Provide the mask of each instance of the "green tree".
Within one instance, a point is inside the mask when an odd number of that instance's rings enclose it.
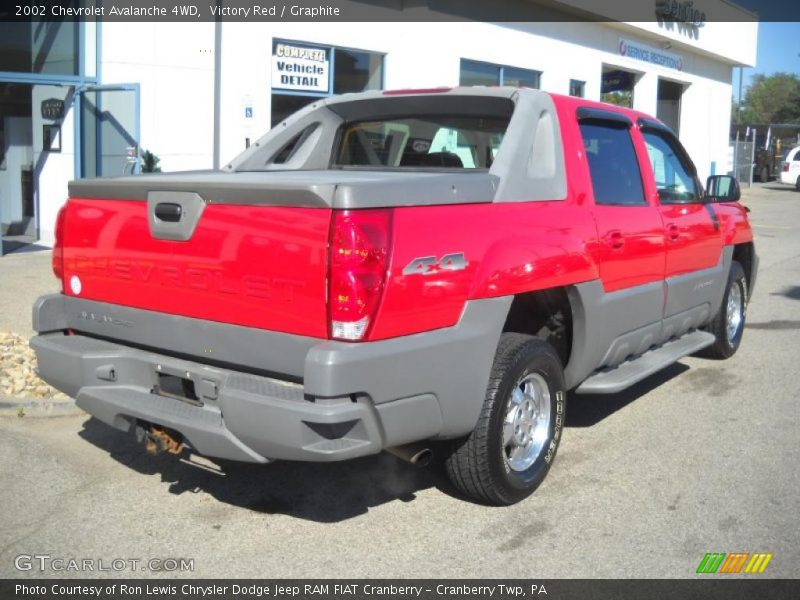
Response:
[[[157,173],[162,171],[159,165],[160,161],[159,157],[148,150],[141,150],[141,171],[144,173]]]
[[[612,104],[618,106],[629,108],[633,108],[633,96],[631,91],[627,90],[623,90],[619,91],[615,91],[603,93],[601,95],[601,102]]]
[[[767,76],[760,74],[756,74],[747,90],[741,122],[760,124],[781,123],[800,123],[800,78],[797,74],[780,72]]]

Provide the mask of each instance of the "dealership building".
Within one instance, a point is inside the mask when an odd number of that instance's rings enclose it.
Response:
[[[0,24],[0,224],[6,253],[28,243],[52,244],[55,215],[66,196],[69,179],[130,174],[147,168],[141,157],[145,150],[158,157],[162,171],[219,168],[280,121],[309,102],[335,94],[369,90],[471,85],[527,86],[621,104],[658,116],[675,130],[697,164],[701,177],[730,170],[728,151],[733,69],[755,65],[758,25],[753,15],[724,0],[696,1],[693,10],[661,15],[661,2],[653,2],[651,22],[613,22],[576,19],[578,0],[547,3],[552,21],[501,23],[447,19],[418,21],[426,15],[416,8],[412,22],[398,22],[398,11],[385,8],[388,2],[376,2],[370,18],[379,18],[385,9],[387,21],[358,23],[262,21],[182,22],[51,22]],[[724,11],[730,20],[704,18]],[[529,6],[531,0],[506,0]]]

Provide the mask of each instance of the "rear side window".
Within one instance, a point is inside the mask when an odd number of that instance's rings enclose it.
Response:
[[[284,164],[291,160],[298,150],[314,131],[317,128],[318,124],[313,124],[291,138],[274,156],[271,161],[272,164]]]
[[[633,206],[646,205],[639,165],[628,127],[622,123],[589,121],[579,124],[590,171],[595,200],[597,204],[608,205],[629,205]]]
[[[344,125],[333,165],[340,167],[467,169],[486,169],[490,167],[508,126],[509,117],[449,116],[441,115],[351,122]]]

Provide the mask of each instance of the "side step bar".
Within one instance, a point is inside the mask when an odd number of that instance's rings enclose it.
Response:
[[[599,371],[589,377],[577,388],[576,392],[582,394],[610,394],[618,392],[640,381],[673,363],[683,357],[694,353],[714,343],[715,339],[713,334],[701,331],[694,331],[625,362],[616,367]]]

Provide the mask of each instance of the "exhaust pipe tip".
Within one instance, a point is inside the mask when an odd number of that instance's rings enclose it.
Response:
[[[412,457],[411,463],[417,466],[422,467],[427,467],[431,462],[433,458],[433,451],[429,448],[424,448]]]
[[[408,445],[399,446],[385,449],[387,452],[404,461],[419,467],[426,467],[431,463],[433,456],[432,450],[427,446],[420,444],[406,444]]]

